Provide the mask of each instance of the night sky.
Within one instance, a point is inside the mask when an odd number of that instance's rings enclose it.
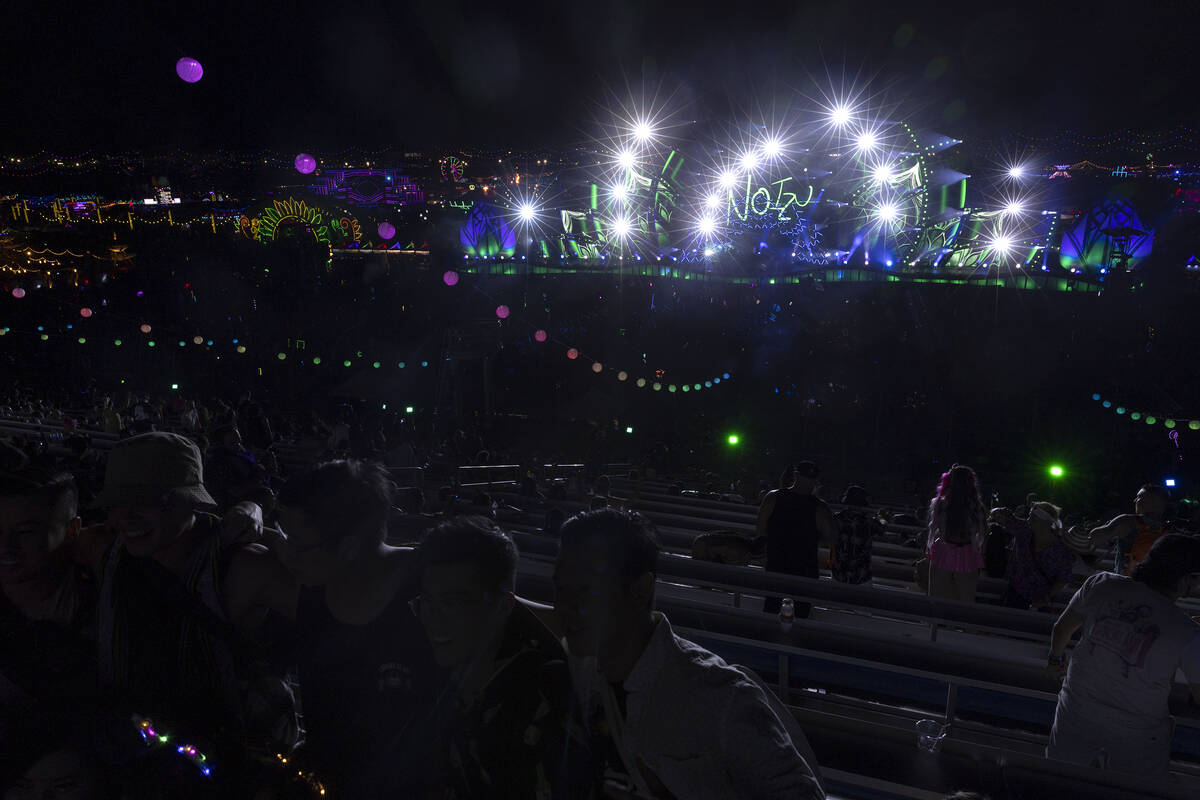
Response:
[[[1154,131],[1181,124],[1200,125],[1195,41],[1200,15],[1187,0],[1136,3],[750,2],[675,4],[643,0],[509,4],[455,0],[325,3],[144,3],[137,13],[111,10],[106,3],[19,1],[5,3],[0,26],[0,62],[4,100],[0,120],[0,147],[21,152],[48,147],[63,152],[153,146],[258,148],[427,147],[470,145],[559,146],[586,142],[617,100],[656,96],[677,119],[784,118],[789,107],[843,86],[863,89],[893,115],[961,138],[1074,130],[1100,134],[1126,127]],[[186,54],[204,63],[204,80],[189,86],[175,77],[174,62]]]

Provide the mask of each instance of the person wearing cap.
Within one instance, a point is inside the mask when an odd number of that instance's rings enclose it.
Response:
[[[1027,609],[1032,607],[1042,609],[1049,605],[1054,594],[1070,582],[1075,561],[1074,554],[1061,535],[1061,509],[1048,502],[1036,501],[1029,506],[1027,519],[1021,519],[1005,508],[993,508],[988,521],[1003,526],[1011,538],[1011,551],[1006,574],[1008,583],[1003,599],[1005,606]]]
[[[836,544],[831,555],[831,572],[834,580],[852,584],[869,584],[872,578],[871,561],[873,540],[883,533],[883,525],[869,509],[870,497],[862,486],[849,486],[840,501],[846,508],[835,515],[838,528]]]
[[[1107,572],[1096,573],[1083,584],[1055,624],[1051,639],[1047,672],[1063,680],[1047,751],[1047,758],[1149,776],[1167,776],[1173,727],[1168,701],[1177,671],[1183,671],[1193,698],[1200,702],[1200,626],[1175,603],[1200,585],[1200,538],[1170,533],[1159,539],[1129,577]],[[1065,650],[1073,634],[1082,628],[1083,632],[1068,661]]]
[[[96,565],[99,578],[99,664],[102,680],[141,713],[180,719],[209,731],[228,726],[236,714],[236,675],[232,642],[233,637],[223,600],[223,574],[231,554],[221,543],[221,519],[206,511],[217,505],[204,486],[201,454],[195,444],[180,435],[153,431],[120,442],[109,455],[103,488],[92,505],[108,510],[108,525],[115,538],[105,547]]]
[[[756,528],[756,536],[765,536],[767,543],[765,570],[770,571],[818,579],[819,575],[818,549],[821,543],[833,545],[837,536],[837,523],[828,505],[815,495],[819,470],[815,462],[803,461],[792,468],[792,484],[787,488],[769,492],[760,505]],[[767,596],[764,600],[764,612],[776,613],[780,610],[781,598]],[[810,603],[795,603],[795,615],[802,618],[807,617],[812,609]]]

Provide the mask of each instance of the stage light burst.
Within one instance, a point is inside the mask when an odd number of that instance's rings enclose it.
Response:
[[[525,223],[530,223],[537,217],[537,210],[531,203],[527,202],[520,204],[518,212],[520,220]]]
[[[1010,216],[1014,216],[1022,214],[1025,210],[1024,205],[1018,200],[1010,200],[1005,204],[1003,211],[1004,214]]]
[[[633,152],[629,150],[624,150],[617,154],[617,162],[620,167],[627,170],[633,169],[636,163],[636,158]]]
[[[753,150],[747,150],[741,157],[739,161],[741,168],[747,171],[751,171],[757,168],[759,164],[759,155]]]
[[[879,137],[876,131],[870,130],[864,130],[859,132],[855,139],[855,148],[862,152],[873,152],[879,145]]]
[[[616,201],[623,204],[628,198],[628,189],[623,183],[618,183],[613,186],[610,191],[611,197]]]
[[[770,137],[763,145],[763,153],[769,158],[773,159],[778,157],[782,151],[782,145],[778,138],[774,137]]]
[[[899,210],[895,204],[890,202],[884,202],[877,207],[875,213],[878,220],[883,223],[888,224],[895,222],[900,216]]]
[[[630,221],[624,217],[620,217],[612,221],[612,229],[615,236],[621,239],[625,239],[630,235],[632,227]]]
[[[702,236],[709,237],[715,232],[716,227],[716,223],[711,217],[705,216],[706,217],[701,217],[697,224],[697,230]]]
[[[849,124],[853,115],[852,109],[847,104],[837,104],[828,110],[828,116],[829,120],[835,127],[842,128]]]
[[[651,141],[655,136],[655,128],[649,121],[644,119],[636,122],[633,127],[633,134],[635,139],[640,143],[645,143]]]
[[[733,187],[737,182],[737,176],[732,170],[724,170],[719,177],[719,183],[722,188],[729,189]]]
[[[714,193],[709,195],[706,199],[704,204],[707,209],[714,210],[719,209],[722,199],[719,194]]]
[[[1015,248],[1015,243],[1012,237],[1006,234],[998,234],[991,242],[992,249],[999,255],[1004,256],[1009,254]]]
[[[895,176],[894,168],[889,163],[883,163],[878,165],[873,169],[872,174],[875,181],[882,184],[892,182]]]
[[[1014,180],[1018,180],[1025,176],[1025,168],[1019,165],[1014,165],[1008,169],[1007,173],[1008,177]]]

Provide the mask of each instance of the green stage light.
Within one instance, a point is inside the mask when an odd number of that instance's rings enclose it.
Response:
[[[415,409],[413,406],[406,406],[406,413],[414,413]]]
[[[1060,478],[1064,476],[1064,468],[1058,464],[1049,466],[1049,473],[1052,478]]]
[[[727,443],[731,446],[737,446],[740,442],[740,438],[738,434],[729,434],[727,438]]]

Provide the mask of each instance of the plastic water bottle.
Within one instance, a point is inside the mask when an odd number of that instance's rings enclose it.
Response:
[[[794,611],[794,601],[790,598],[784,598],[781,603],[781,607],[779,613],[779,618],[781,626],[786,630],[790,630],[793,624],[795,616]]]

